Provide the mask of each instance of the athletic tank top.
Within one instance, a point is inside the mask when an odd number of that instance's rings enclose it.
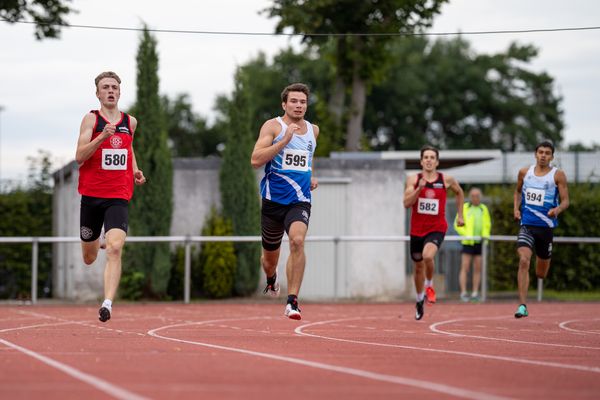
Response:
[[[417,236],[424,236],[432,232],[446,232],[448,227],[445,215],[446,199],[446,190],[442,173],[439,173],[435,181],[426,183],[425,187],[420,192],[416,202],[412,206],[410,229],[410,235]],[[417,188],[419,182],[423,175],[419,173],[414,187]]]
[[[521,216],[521,225],[541,226],[546,227],[555,228],[558,224],[557,218],[547,216],[550,209],[558,206],[558,196],[559,192],[555,180],[555,174],[558,168],[554,167],[548,173],[543,176],[536,176],[534,172],[536,165],[532,165],[528,170],[524,177],[522,189]]]
[[[116,125],[115,134],[105,139],[91,157],[79,166],[79,194],[88,196],[102,198],[116,198],[130,200],[133,194],[132,142],[133,138],[129,115],[121,111],[121,119]],[[109,122],[96,110],[91,110],[96,117],[96,122],[93,129],[91,140],[95,139]]]
[[[316,143],[312,123],[305,121],[307,129],[306,133],[302,135],[294,135],[291,141],[270,161],[265,164],[265,175],[261,182],[261,197],[282,204],[291,204],[301,202],[311,202],[311,194],[310,190],[313,156],[316,147]],[[276,117],[281,126],[281,131],[274,140],[274,144],[282,140],[287,127],[281,117]]]

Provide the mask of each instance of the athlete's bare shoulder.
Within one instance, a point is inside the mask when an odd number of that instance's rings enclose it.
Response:
[[[312,126],[315,139],[318,137],[320,131],[318,125],[314,124],[311,124]]]
[[[133,132],[131,133],[134,133],[137,127],[137,123],[138,123],[137,119],[134,116],[130,115],[129,116],[130,122],[130,126]]]

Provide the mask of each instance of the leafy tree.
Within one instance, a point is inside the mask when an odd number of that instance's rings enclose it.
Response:
[[[238,70],[235,81],[236,85],[232,100],[228,109],[228,122],[227,139],[220,174],[220,185],[223,216],[232,221],[234,234],[242,236],[260,234],[260,215],[259,194],[255,174],[250,164],[250,158],[254,142],[254,135],[251,129],[252,102],[248,96],[250,92],[246,90],[249,80],[242,70]],[[260,245],[256,243],[236,243],[237,265],[234,288],[234,293],[238,295],[249,295],[255,291],[258,283],[260,268]]]
[[[323,46],[329,41],[333,41],[335,49],[331,58],[335,67],[337,78],[334,85],[334,92],[330,99],[330,110],[337,118],[336,122],[340,124],[343,112],[342,108],[347,87],[350,86],[351,99],[347,110],[348,118],[346,132],[346,149],[352,151],[360,148],[367,94],[372,84],[378,82],[385,72],[390,59],[386,44],[393,41],[393,37],[385,34],[402,32],[418,32],[432,24],[433,17],[440,12],[441,6],[448,0],[392,0],[386,1],[368,0],[275,0],[274,5],[266,10],[270,16],[280,18],[276,28],[278,33],[289,27],[295,33],[302,34],[304,41],[310,45]],[[336,34],[358,33],[363,35],[327,36],[331,33]]]
[[[307,120],[314,121],[322,127],[323,121],[327,119],[327,107],[321,108],[325,103],[325,98],[329,95],[330,81],[333,77],[333,70],[330,63],[314,50],[308,49],[297,53],[293,49],[288,48],[275,55],[272,61],[267,60],[266,56],[261,53],[238,69],[238,76],[247,76],[243,86],[246,97],[252,100],[252,106],[249,111],[252,137],[256,138],[264,121],[282,114],[280,94],[283,88],[294,82],[302,82],[307,84],[311,90],[310,104],[306,116]],[[219,114],[215,125],[211,130],[226,130],[230,120],[230,110],[235,110],[232,97],[220,96],[215,107]],[[319,155],[328,155],[331,150],[337,150],[344,146],[341,136],[335,142],[332,138],[329,147],[324,140],[334,137],[328,129],[327,134],[319,138],[319,145],[317,151]]]
[[[25,187],[17,187],[6,193],[0,193],[0,236],[52,236],[52,180],[50,172],[52,168],[49,152],[39,150],[38,156],[27,158],[30,164],[28,181]],[[31,256],[32,246],[28,244],[1,244],[0,249],[0,298],[19,299],[25,299],[30,298],[31,290]],[[40,244],[38,250],[38,297],[50,297],[52,288],[52,246],[48,244]]]
[[[563,122],[561,104],[562,98],[554,93],[554,80],[545,73],[536,74],[525,67],[537,54],[537,50],[530,46],[511,45],[506,52],[490,55],[477,55],[465,39],[439,40],[431,44],[426,38],[403,38],[389,45],[388,49],[393,59],[388,75],[373,90],[369,97],[365,121],[366,134],[372,147],[377,150],[400,149],[416,149],[426,143],[431,143],[443,148],[455,149],[486,148],[499,148],[506,151],[531,150],[541,139],[549,139],[558,144],[562,141]]]
[[[63,18],[71,13],[76,11],[68,6],[69,0],[5,0],[0,2],[0,18],[12,23],[24,20],[28,15],[35,24],[35,37],[39,40],[46,38],[58,38],[60,35],[60,30],[62,26],[69,26]]]
[[[172,187],[173,171],[171,158],[167,142],[167,129],[159,94],[158,57],[156,50],[156,41],[150,34],[148,30],[144,28],[137,54],[137,100],[132,112],[139,122],[135,134],[134,147],[138,166],[147,178],[147,183],[137,188],[130,206],[130,234],[138,236],[169,236],[172,213]],[[145,273],[144,296],[165,297],[170,271],[170,253],[168,243],[137,243],[126,247],[127,272],[139,271]]]
[[[188,94],[180,94],[172,100],[165,96],[162,97],[162,105],[165,110],[169,140],[169,144],[171,151],[173,157],[198,157],[219,154],[225,139],[222,131],[208,126],[206,119],[193,112],[190,100]]]
[[[573,143],[569,144],[566,150],[569,151],[578,152],[599,151],[600,149],[600,143],[593,142],[590,146],[586,145],[580,142],[575,142],[577,143]]]

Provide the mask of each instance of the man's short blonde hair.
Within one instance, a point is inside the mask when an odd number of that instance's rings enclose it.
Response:
[[[114,78],[119,84],[121,83],[121,79],[119,77],[115,72],[111,71],[105,71],[98,75],[95,79],[95,84],[97,88],[99,83],[102,79],[107,78]]]

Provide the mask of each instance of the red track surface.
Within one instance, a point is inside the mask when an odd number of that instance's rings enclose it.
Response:
[[[412,304],[303,304],[303,321],[288,320],[282,316],[284,305],[207,303],[186,306],[178,304],[115,305],[113,319],[104,324],[97,321],[96,306],[0,306],[0,399],[98,399],[102,398],[203,399],[262,399],[276,397],[283,399],[448,399],[452,398],[587,399],[600,398],[600,308],[597,304],[548,303],[531,305],[529,318],[517,320],[512,316],[514,304],[438,304],[427,308],[423,321],[414,321]]]

